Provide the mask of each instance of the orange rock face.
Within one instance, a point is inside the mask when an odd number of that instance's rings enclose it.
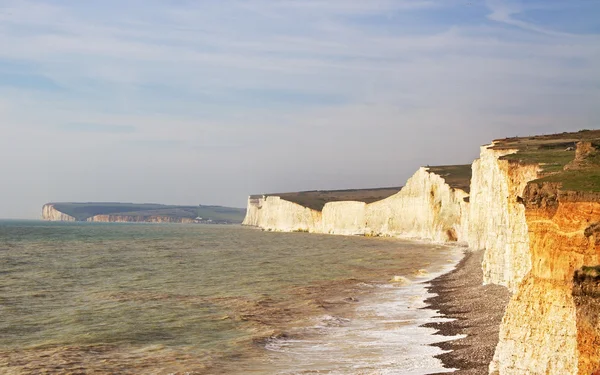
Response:
[[[556,204],[544,204],[543,199],[535,204],[528,204],[526,213],[530,234],[532,261],[532,276],[538,279],[555,281],[560,289],[567,285],[571,291],[572,303],[567,296],[568,304],[573,303],[576,311],[576,338],[578,361],[578,374],[590,374],[600,369],[600,292],[600,287],[594,288],[594,280],[585,280],[581,282],[572,280],[576,270],[584,266],[592,266],[600,264],[600,232],[595,229],[600,221],[600,204],[591,194],[563,193],[550,193],[551,199],[557,198]]]
[[[588,283],[584,285],[574,280],[575,271],[585,266],[594,266],[600,264],[600,221],[600,204],[594,195],[559,191],[556,185],[529,185],[524,195],[525,211],[529,235],[531,270],[519,286],[508,305],[500,333],[500,341],[490,368],[490,374],[592,374],[600,368],[600,286],[596,289]]]

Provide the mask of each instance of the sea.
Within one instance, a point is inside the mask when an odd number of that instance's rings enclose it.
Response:
[[[228,225],[78,223],[0,220],[0,374],[154,374],[177,375],[208,374],[353,374],[427,374],[449,372],[435,356],[443,351],[428,344],[453,339],[436,335],[434,329],[421,327],[425,323],[445,320],[434,311],[426,308],[427,282],[438,275],[451,270],[462,256],[463,250],[459,248],[388,238],[267,232],[252,228]]]

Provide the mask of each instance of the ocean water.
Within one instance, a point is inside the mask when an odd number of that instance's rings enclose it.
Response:
[[[438,320],[434,311],[423,309],[427,280],[450,269],[460,257],[460,249],[392,239],[318,235],[302,233],[273,233],[235,226],[72,223],[54,223],[31,221],[0,221],[0,374],[385,374],[426,374],[445,371],[433,356],[442,352],[426,344],[442,340],[430,329],[419,327],[423,323]]]

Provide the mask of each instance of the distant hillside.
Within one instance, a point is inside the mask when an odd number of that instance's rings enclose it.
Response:
[[[118,222],[122,221],[129,222],[182,222],[189,223],[193,222],[212,223],[241,223],[245,214],[245,209],[217,206],[185,206],[154,204],[143,204],[108,202],[88,202],[84,203],[68,202],[57,202],[44,205],[42,217],[46,220],[61,221],[95,221]]]
[[[357,189],[329,190],[319,190],[265,194],[251,195],[249,199],[257,199],[270,196],[276,196],[286,200],[317,211],[321,211],[327,202],[354,201],[363,202],[368,204],[385,199],[399,192],[403,187],[388,187]],[[426,166],[429,171],[442,177],[448,185],[454,189],[460,189],[468,193],[470,184],[471,174],[471,165],[446,165],[444,166]]]

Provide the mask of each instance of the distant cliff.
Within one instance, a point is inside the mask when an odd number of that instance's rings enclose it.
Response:
[[[140,222],[163,223],[195,223],[236,224],[241,223],[245,214],[245,209],[217,206],[178,206],[154,204],[114,203],[78,203],[67,202],[63,203],[50,203],[43,206],[42,213],[42,219],[52,221],[76,221],[99,222]]]
[[[45,204],[42,209],[42,219],[50,221],[78,221],[73,217],[71,216],[59,211],[55,208],[54,204]]]
[[[468,203],[464,199],[469,195],[464,190],[450,186],[444,178],[426,168],[420,168],[407,182],[405,187],[391,196],[369,203],[357,200],[353,201],[335,201],[325,203],[321,210],[309,208],[282,198],[278,195],[264,196],[251,196],[248,201],[247,213],[243,224],[274,231],[303,231],[317,233],[352,235],[387,236],[427,239],[439,242],[462,242],[466,244],[467,218]],[[436,171],[449,179],[459,171],[462,175],[462,179],[468,181],[470,177],[470,166],[449,166],[437,167]],[[372,196],[371,190],[364,190],[366,196]],[[355,199],[360,199],[356,193]]]

